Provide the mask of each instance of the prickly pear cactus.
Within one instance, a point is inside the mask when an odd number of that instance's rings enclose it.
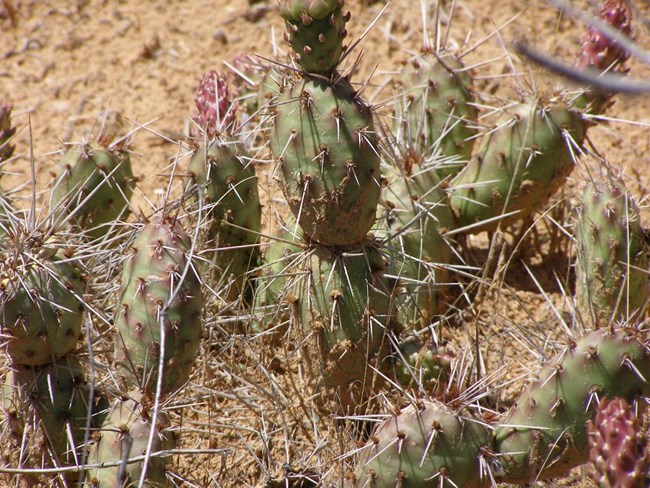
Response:
[[[507,108],[497,121],[494,130],[484,136],[478,149],[467,166],[450,184],[450,199],[451,207],[457,218],[458,227],[467,227],[469,233],[494,230],[501,221],[503,226],[520,220],[538,210],[559,187],[574,168],[574,154],[578,152],[584,138],[585,125],[579,113],[564,106],[542,106],[536,100]]]
[[[305,251],[309,254],[301,266],[310,273],[303,276],[303,292],[299,293],[304,332],[312,331],[316,336],[321,359],[324,383],[342,397],[351,396],[351,404],[356,404],[365,394],[365,388],[375,374],[370,365],[381,368],[388,352],[386,333],[395,327],[391,297],[391,284],[384,276],[386,261],[372,242],[364,242],[360,246],[344,251],[331,252],[322,246]]]
[[[2,101],[4,102],[0,102],[0,163],[9,159],[13,154],[15,146],[10,144],[11,139],[15,133],[15,129],[11,123],[11,114],[13,107],[10,102]]]
[[[255,268],[259,262],[259,244],[262,212],[259,195],[258,182],[254,167],[243,144],[231,139],[217,137],[211,141],[207,147],[202,144],[195,152],[190,162],[190,173],[192,177],[191,191],[197,192],[204,209],[199,208],[197,212],[203,212],[207,221],[207,232],[204,237],[205,259],[214,267],[213,276],[217,276],[225,283],[226,289],[224,297],[227,301],[232,301],[243,295],[248,302],[252,292],[250,283],[246,275],[248,271]]]
[[[129,203],[134,190],[135,184],[129,153],[123,149],[113,149],[92,145],[78,145],[72,147],[64,154],[56,168],[54,185],[52,193],[52,206],[55,213],[61,221],[69,221],[95,238],[105,236],[117,219],[126,219],[130,212]]]
[[[419,400],[405,408],[396,416],[391,416],[380,423],[359,455],[356,471],[356,487],[391,488],[398,486],[408,487],[477,488],[490,486],[490,482],[484,469],[486,460],[482,458],[484,449],[489,449],[491,441],[489,430],[480,420],[475,418],[467,411],[456,412],[437,401]]]
[[[108,415],[103,424],[94,436],[96,443],[89,457],[90,464],[117,462],[146,455],[152,428],[154,432],[150,451],[153,455],[146,464],[141,460],[128,463],[124,468],[123,478],[120,477],[121,466],[92,469],[86,477],[88,485],[93,488],[133,488],[141,486],[148,488],[163,488],[171,485],[166,473],[166,469],[171,460],[169,456],[161,456],[157,453],[175,448],[176,442],[173,432],[169,429],[170,425],[168,417],[162,412],[155,419],[145,412],[141,405],[131,399],[117,401],[110,407]],[[140,480],[145,469],[144,484],[140,485]]]
[[[119,336],[116,340],[116,358],[119,369],[129,387],[135,386],[147,395],[155,395],[158,379],[160,353],[164,356],[161,392],[165,395],[175,391],[187,381],[195,361],[202,335],[202,314],[203,300],[199,278],[190,260],[191,240],[176,220],[157,218],[142,228],[132,244],[121,275],[121,291],[116,314],[115,323]]]
[[[589,449],[587,423],[594,418],[600,398],[617,396],[632,401],[637,395],[650,393],[650,387],[646,380],[650,374],[650,353],[645,345],[636,337],[627,337],[623,330],[612,333],[602,329],[587,333],[568,349],[560,353],[539,371],[539,379],[527,387],[506,415],[498,424],[495,431],[495,450],[502,464],[503,474],[498,481],[519,484],[531,483],[565,475],[570,469],[588,461]]]
[[[36,259],[28,255],[6,256],[0,263],[0,330],[6,352],[13,364],[35,366],[48,364],[62,357],[75,347],[81,331],[82,314],[84,309],[83,296],[85,285],[79,268],[70,261],[60,256],[48,256],[46,250],[42,249],[43,253]]]
[[[445,161],[436,168],[437,177],[443,178],[457,174],[471,157],[476,131],[478,112],[474,104],[473,81],[471,75],[455,55],[448,53],[442,53],[435,57],[431,51],[425,51],[408,61],[402,70],[400,80],[402,85],[395,116],[398,127],[395,131],[397,140],[406,147],[413,157],[421,161],[434,159]]]
[[[388,259],[388,274],[395,279],[398,291],[395,296],[398,319],[403,325],[418,328],[426,327],[440,310],[440,296],[444,291],[448,280],[452,254],[451,244],[441,235],[453,226],[453,219],[445,193],[434,171],[424,169],[416,175],[403,174],[395,168],[386,168],[382,171],[386,177],[387,185],[382,191],[380,202],[380,216],[373,230],[376,237],[382,240]]]
[[[647,448],[648,441],[632,406],[624,398],[602,398],[598,406],[598,410],[593,421],[589,421],[588,427],[589,431],[590,461],[587,467],[588,474],[600,488],[643,488],[650,485],[650,453]]]
[[[292,211],[306,235],[321,245],[340,246],[361,242],[373,224],[380,192],[378,145],[371,110],[360,98],[348,80],[343,78],[333,85],[321,79],[304,78],[288,88],[278,97],[271,144],[274,159],[280,163],[282,174],[280,185]]]
[[[627,191],[622,180],[606,175],[601,180],[587,183],[583,195],[582,204],[576,227],[577,262],[576,267],[576,307],[584,321],[595,326],[605,326],[620,320],[641,319],[648,297],[647,248],[637,206]]]
[[[344,50],[343,41],[347,34],[345,26],[350,17],[349,13],[343,13],[344,0],[282,0],[280,4],[280,13],[285,21],[287,32],[286,37],[296,54],[297,60],[304,71],[328,76],[337,64]]]

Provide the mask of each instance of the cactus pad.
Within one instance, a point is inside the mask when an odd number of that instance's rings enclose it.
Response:
[[[483,469],[482,450],[490,447],[490,435],[488,429],[468,412],[455,412],[440,402],[428,400],[420,400],[404,409],[396,416],[388,418],[379,424],[358,457],[356,473],[356,487],[391,488],[398,486],[408,487],[477,488],[491,486]]]
[[[34,366],[48,364],[63,356],[75,347],[81,331],[82,314],[84,307],[82,300],[85,285],[78,268],[70,262],[66,262],[55,256],[50,259],[45,259],[40,262],[19,259],[11,263],[7,261],[0,263],[0,329],[7,353],[14,364]]]
[[[344,78],[332,85],[322,80],[305,79],[297,82],[278,97],[271,145],[273,156],[280,164],[283,177],[280,185],[292,211],[306,235],[324,245],[341,246],[361,242],[374,222],[380,191],[378,144],[370,108],[360,99],[350,83]]]
[[[339,61],[344,49],[343,40],[347,34],[345,25],[349,18],[349,13],[343,13],[343,0],[282,0],[280,4],[280,13],[285,21],[288,41],[297,55],[300,66],[307,72],[329,75]]]
[[[70,148],[63,156],[56,169],[52,200],[54,211],[61,214],[61,219],[68,219],[78,227],[85,230],[93,237],[103,237],[109,230],[111,225],[119,218],[125,219],[130,213],[129,203],[135,187],[135,180],[128,151],[118,149],[114,150],[88,145],[81,145]]]
[[[478,149],[465,169],[452,180],[450,187],[450,201],[459,227],[473,226],[466,231],[473,233],[494,230],[500,221],[504,226],[530,215],[546,203],[549,197],[554,194],[575,166],[573,155],[582,143],[585,132],[585,125],[579,113],[561,106],[543,107],[536,102],[516,105],[507,109],[497,122],[496,127],[491,133],[485,135]],[[499,219],[503,213],[515,213]]]
[[[202,335],[202,316],[203,299],[199,279],[188,255],[191,245],[189,237],[184,233],[178,222],[157,219],[142,228],[131,246],[130,254],[124,265],[121,279],[122,284],[115,322],[119,335],[117,342],[117,363],[129,386],[135,386],[150,396],[156,392],[160,354],[164,354],[162,394],[165,395],[176,390],[186,382],[192,370]],[[164,335],[164,349],[162,349],[163,331]]]
[[[139,484],[145,465],[143,460],[132,462],[126,465],[124,478],[119,486],[123,488],[134,488],[140,486],[147,488],[163,488],[171,485],[166,474],[166,467],[170,462],[169,456],[156,456],[161,451],[174,449],[176,442],[173,432],[168,429],[170,424],[168,417],[161,412],[157,419],[152,419],[136,401],[130,400],[119,400],[110,407],[107,418],[95,436],[98,440],[89,458],[91,463],[120,462],[128,455],[128,459],[146,455],[152,428],[154,432],[151,453],[155,455],[148,460],[143,486]],[[118,485],[120,466],[92,469],[87,476],[88,485],[92,488],[114,488]]]
[[[498,424],[495,433],[495,446],[503,467],[503,476],[500,481],[521,484],[530,483],[564,475],[571,469],[586,462],[589,456],[587,423],[594,417],[600,398],[618,396],[631,401],[638,395],[650,393],[650,385],[645,378],[650,378],[650,352],[638,339],[626,336],[622,330],[612,333],[601,329],[585,335],[567,350],[563,351],[540,370],[538,380],[527,387],[505,417]]]
[[[621,180],[606,176],[601,181],[588,183],[585,187],[580,214],[576,227],[577,260],[576,267],[576,306],[583,319],[593,326],[605,326],[613,322],[638,318],[646,305],[648,294],[648,278],[646,270],[648,261],[644,232],[641,228],[639,210]]]

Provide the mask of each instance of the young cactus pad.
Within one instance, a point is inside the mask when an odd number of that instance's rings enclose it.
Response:
[[[581,314],[581,318],[590,325],[605,326],[613,322],[638,318],[648,299],[647,248],[638,208],[626,189],[623,181],[606,175],[600,182],[589,182],[584,189],[581,209],[576,228],[577,261],[576,266],[576,308]]]
[[[344,0],[282,0],[280,4],[280,13],[285,21],[287,32],[287,39],[297,56],[298,62],[304,71],[328,76],[338,63],[344,50],[343,41],[347,34],[345,26],[350,17],[348,13],[343,13]]]
[[[581,50],[575,67],[580,71],[589,70],[594,70],[598,72],[623,73],[627,71],[625,64],[630,55],[628,51],[620,46],[617,41],[608,37],[597,27],[592,26],[582,40]],[[604,0],[601,5],[599,20],[605,24],[619,31],[626,36],[630,36],[632,32],[632,10],[630,4],[627,0]],[[611,103],[612,93],[605,93],[595,90],[588,89],[574,101],[574,106],[588,109],[591,114],[602,114]]]
[[[401,486],[408,488],[430,487],[435,488],[478,488],[490,486],[490,481],[483,469],[482,451],[490,447],[490,434],[487,427],[467,411],[455,412],[440,402],[431,400],[420,400],[401,411],[397,416],[387,418],[379,424],[358,457],[356,473],[356,488],[391,488]]]
[[[195,361],[202,335],[202,314],[203,300],[199,278],[189,256],[191,244],[189,236],[184,233],[179,223],[158,218],[142,228],[132,245],[121,276],[122,287],[115,322],[119,334],[116,353],[118,365],[129,386],[135,386],[149,395],[155,394],[158,380],[160,353],[164,355],[161,391],[163,395],[173,392],[183,385],[188,379]]]
[[[54,186],[52,194],[52,204],[54,211],[62,214],[61,218],[67,219],[96,238],[106,235],[111,225],[119,218],[125,219],[130,212],[129,202],[134,191],[135,181],[128,152],[120,149],[111,149],[86,145],[78,145],[71,148],[64,154],[56,169]]]
[[[297,82],[278,97],[271,144],[273,156],[280,164],[282,173],[281,186],[292,212],[306,235],[323,245],[340,246],[361,242],[373,224],[380,192],[378,144],[371,110],[360,98],[348,80],[343,78],[333,85],[323,80],[306,78]]]
[[[509,107],[499,118],[493,131],[485,135],[478,149],[467,166],[450,184],[450,204],[457,218],[458,227],[468,227],[467,232],[473,233],[494,230],[500,222],[504,225],[520,220],[538,210],[559,187],[574,168],[574,154],[584,139],[585,125],[579,113],[563,106],[542,107],[535,101]]]
[[[600,329],[587,334],[579,339],[566,350],[560,353],[539,371],[538,380],[528,386],[497,426],[495,432],[495,448],[503,468],[503,475],[500,481],[521,484],[531,483],[565,475],[571,469],[586,462],[589,455],[587,422],[594,417],[600,398],[617,396],[632,401],[639,395],[649,395],[650,385],[646,380],[650,375],[650,352],[636,337],[627,337],[623,329],[613,333]]]
[[[237,103],[232,100],[233,96],[226,77],[212,70],[202,76],[195,94],[195,103],[198,111],[192,118],[195,125],[191,126],[191,132],[194,139],[211,141],[218,133],[231,133],[235,127],[237,114]],[[196,128],[200,129],[200,133],[196,133]]]

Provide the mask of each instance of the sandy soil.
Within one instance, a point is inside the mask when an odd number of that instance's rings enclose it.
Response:
[[[249,2],[222,0],[171,1],[93,0],[0,0],[0,97],[13,101],[17,156],[4,169],[2,185],[27,207],[33,181],[38,192],[45,192],[63,146],[88,136],[98,112],[110,108],[122,112],[133,126],[132,161],[139,180],[134,207],[146,216],[166,192],[172,171],[182,174],[187,148],[179,144],[193,108],[193,95],[200,75],[209,69],[226,70],[224,63],[243,53],[271,57],[275,48],[287,50],[282,34],[284,29],[274,1]],[[332,461],[353,448],[354,428],[332,418],[313,420],[319,413],[303,397],[278,359],[289,345],[229,337],[215,331],[188,393],[170,401],[175,421],[182,422],[182,448],[224,449],[224,458],[210,453],[178,456],[174,467],[188,486],[312,486],[307,478],[338,486],[352,466],[350,457]],[[486,286],[471,307],[459,300],[464,311],[443,334],[460,348],[473,345],[474,330],[480,330],[485,375],[505,365],[507,378],[515,378],[536,368],[540,358],[554,353],[556,337],[564,344],[558,317],[570,318],[570,306],[559,285],[570,282],[571,247],[564,239],[551,253],[549,236],[559,233],[548,218],[537,223],[540,241],[525,240],[526,252],[512,256],[512,247],[504,247],[498,263],[484,274]],[[452,22],[441,25],[449,46],[467,52],[466,65],[475,66],[476,90],[481,93],[482,115],[530,89],[549,93],[572,85],[522,60],[510,50],[513,39],[525,38],[541,50],[573,61],[586,27],[545,3],[514,0],[467,0],[456,2]],[[381,110],[388,111],[391,79],[408,53],[420,49],[423,29],[418,1],[393,0],[379,17],[385,2],[347,0],[352,16],[349,39],[357,39],[378,15],[376,23],[358,47],[360,62],[354,81],[370,80],[364,96]],[[592,128],[589,137],[595,148],[624,173],[630,189],[643,205],[650,189],[649,137],[650,97],[618,98],[608,114],[614,121]],[[554,201],[566,200],[552,216],[565,222],[592,161],[584,160]],[[487,239],[482,235],[466,243],[477,264],[485,262]],[[523,379],[495,391],[495,408],[508,402],[523,383]],[[267,217],[279,192],[271,185],[263,190]],[[631,74],[647,80],[650,68],[632,60]],[[558,483],[570,486],[590,486],[579,473]],[[640,46],[649,45],[650,38],[639,20],[636,35]],[[260,174],[271,172],[273,164],[266,158],[257,163]],[[440,14],[448,15],[453,2],[442,2]],[[650,225],[648,211],[643,209],[643,225]],[[302,365],[291,364],[295,374],[302,375]],[[399,403],[394,391],[386,396]]]

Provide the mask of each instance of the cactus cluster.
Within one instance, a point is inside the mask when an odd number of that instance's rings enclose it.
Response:
[[[0,405],[1,474],[15,464],[13,485],[87,486],[92,488],[180,486],[191,462],[176,462],[176,455],[223,455],[221,473],[197,474],[194,484],[309,486],[482,488],[502,484],[529,485],[563,476],[584,463],[599,486],[648,486],[650,462],[640,408],[650,395],[650,347],[645,330],[648,298],[647,245],[638,207],[623,181],[610,170],[588,180],[569,223],[558,221],[571,244],[567,276],[557,276],[566,292],[575,283],[571,318],[548,301],[570,335],[569,344],[549,360],[527,368],[525,387],[503,372],[513,336],[541,358],[561,342],[554,330],[503,330],[495,312],[485,329],[483,303],[502,292],[470,235],[504,230],[543,209],[578,165],[596,115],[610,108],[611,94],[525,94],[488,114],[487,95],[462,49],[424,47],[407,58],[396,81],[388,84],[394,104],[385,110],[364,100],[344,41],[351,17],[342,0],[280,0],[278,9],[287,30],[290,65],[275,68],[248,55],[231,64],[232,75],[211,69],[200,78],[188,131],[181,138],[164,202],[148,210],[130,201],[136,189],[125,117],[106,111],[97,121],[98,132],[84,143],[72,145],[61,155],[42,208],[18,211],[0,201],[0,347],[6,359]],[[623,71],[628,54],[592,27],[583,43],[577,68]],[[12,161],[16,140],[9,103],[0,103],[0,163]],[[620,0],[605,0],[600,19],[628,35],[631,31],[629,7]],[[492,369],[494,341],[502,341],[498,372]],[[317,427],[327,424],[337,438],[323,437]],[[267,182],[277,185],[267,200],[261,188]],[[249,463],[256,479],[235,471]],[[245,406],[235,414],[225,409],[234,402]],[[499,266],[512,258],[506,244]],[[198,355],[206,356],[201,372],[196,369]],[[284,456],[278,474],[269,471]]]

